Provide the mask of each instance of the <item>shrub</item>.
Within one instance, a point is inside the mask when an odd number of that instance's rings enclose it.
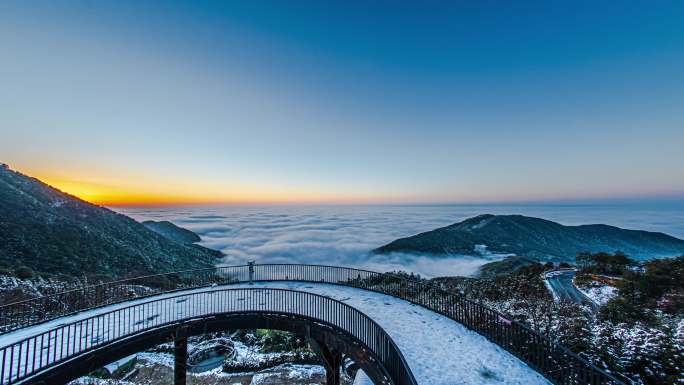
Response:
[[[600,318],[605,321],[609,321],[615,324],[625,323],[631,325],[637,321],[641,321],[649,323],[654,321],[653,316],[643,309],[644,308],[623,297],[616,297],[608,302],[600,311]]]
[[[262,351],[266,353],[277,352],[282,352],[293,351],[305,347],[306,343],[295,335],[289,332],[274,330],[267,330],[259,329],[257,332],[258,336],[261,337]]]
[[[579,253],[576,257],[576,264],[582,271],[592,273],[611,275],[621,275],[629,267],[635,265],[635,261],[631,259],[623,253],[618,251],[613,254],[602,252],[593,254],[586,252]]]
[[[29,279],[33,277],[34,275],[34,271],[30,268],[26,266],[21,266],[17,268],[16,268],[14,272],[14,274],[17,278],[24,279]]]

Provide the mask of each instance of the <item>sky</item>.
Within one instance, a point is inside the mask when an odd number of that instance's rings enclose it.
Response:
[[[376,1],[215,1],[4,1],[0,2],[0,162],[85,199],[107,205],[148,205],[190,203],[455,203],[638,199],[684,199],[684,3],[675,1],[614,2]]]

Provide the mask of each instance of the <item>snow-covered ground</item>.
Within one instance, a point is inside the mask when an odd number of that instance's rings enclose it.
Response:
[[[237,385],[247,383],[251,385],[294,384],[320,384],[320,380],[325,378],[325,369],[319,365],[283,364],[256,372],[238,373],[228,373],[221,371],[221,367],[200,373],[189,373],[188,383],[199,384],[224,384]],[[168,383],[173,383],[173,358],[171,354],[155,353],[140,353],[138,357],[136,370],[132,371],[133,378],[119,379],[102,379],[91,376],[85,376],[72,381],[68,385],[130,385]]]
[[[483,337],[448,318],[403,300],[382,294],[344,286],[295,282],[274,282],[249,285],[229,285],[224,288],[281,288],[314,293],[342,301],[374,319],[393,339],[405,357],[418,383],[428,385],[479,384],[548,384],[547,380],[512,355]],[[95,326],[88,324],[83,332],[75,328],[66,337],[64,349],[83,339],[88,346],[96,344],[104,338],[132,332],[145,328],[147,324],[162,322],[168,318],[194,316],[222,310],[224,306],[237,306],[230,303],[219,303],[215,302],[217,287],[184,291],[185,298],[176,298],[181,292],[171,293],[91,310],[6,334],[0,336],[0,346],[5,346],[29,336],[35,335],[60,325],[85,319],[92,316],[135,304],[147,304],[151,301],[161,299],[169,300],[153,304],[140,306],[144,311],[136,312],[122,323],[115,320]],[[268,298],[264,297],[263,308],[271,306]],[[43,349],[43,346],[26,347],[25,349]],[[95,331],[90,335],[87,330],[93,327]],[[53,340],[64,337],[54,334]]]
[[[110,373],[116,372],[115,371],[128,363],[132,360],[136,358],[136,354],[132,355],[128,356],[121,359],[108,364],[109,365],[105,365],[105,369]]]
[[[602,306],[606,304],[609,300],[615,297],[619,293],[616,287],[608,285],[595,281],[593,281],[589,287],[583,287],[577,286],[578,290],[580,291],[598,305]]]

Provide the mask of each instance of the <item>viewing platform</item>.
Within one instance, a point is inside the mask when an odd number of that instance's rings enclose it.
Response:
[[[549,384],[617,384],[621,382],[558,345],[500,314],[468,300],[425,283],[397,276],[347,268],[310,265],[245,265],[170,273],[113,282],[8,305],[0,307],[0,324],[7,332],[0,335],[1,383],[65,383],[115,360],[170,340],[174,340],[176,355],[176,384],[185,384],[187,336],[222,330],[268,328],[291,331],[307,339],[324,363],[329,384],[339,384],[339,368],[343,358],[350,358],[377,384]]]

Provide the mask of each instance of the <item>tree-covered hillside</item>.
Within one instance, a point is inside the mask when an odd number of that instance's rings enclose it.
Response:
[[[574,261],[576,254],[583,252],[613,252],[620,250],[637,259],[649,259],[655,257],[672,257],[684,253],[684,241],[663,233],[623,229],[602,224],[567,226],[548,220],[520,215],[493,215],[487,214],[477,216],[448,226],[397,240],[373,250],[377,253],[403,252],[409,253],[456,254],[472,255],[480,253],[484,250],[495,253],[510,254],[533,259],[542,262],[551,261],[558,262],[563,261],[567,262]]]
[[[68,275],[72,276],[99,275],[114,277],[130,276],[209,266],[214,263],[219,252],[196,245],[187,245],[168,239],[130,218],[103,207],[94,205],[62,192],[36,179],[11,170],[4,165],[0,170],[0,269],[9,272],[19,272],[25,275],[34,272],[44,275]]]

